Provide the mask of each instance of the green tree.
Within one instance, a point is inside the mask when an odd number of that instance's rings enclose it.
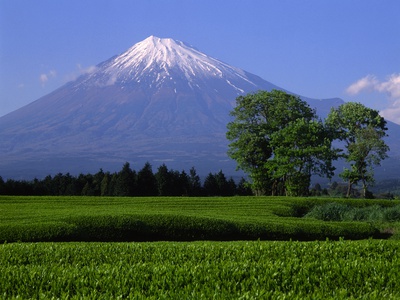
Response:
[[[218,191],[217,194],[221,196],[227,196],[230,194],[229,189],[228,182],[224,173],[223,173],[221,169],[218,173],[214,174],[216,182],[218,187]]]
[[[360,103],[348,102],[336,108],[332,108],[330,113],[327,118],[326,123],[330,128],[335,137],[344,142],[346,150],[342,155],[351,166],[345,170],[339,175],[348,182],[347,197],[351,196],[352,190],[352,186],[361,181],[364,197],[369,197],[368,186],[373,183],[374,179],[373,172],[373,166],[379,165],[381,161],[387,157],[387,152],[389,148],[386,144],[383,139],[387,134],[386,121],[379,114],[377,110],[370,109]]]
[[[201,182],[200,178],[197,174],[195,167],[192,167],[189,172],[189,190],[188,192],[190,196],[200,196],[202,191]]]
[[[171,184],[171,180],[169,171],[166,165],[162,163],[162,165],[158,167],[157,174],[156,172],[155,176],[157,183],[158,196],[169,196],[171,195],[170,190]]]
[[[307,120],[301,118],[291,122],[284,128],[271,134],[270,140],[274,155],[264,164],[269,171],[270,177],[274,179],[272,190],[273,194],[281,194],[280,182],[284,188],[284,193],[289,196],[304,196],[308,195],[312,175],[326,176],[330,179],[333,175],[334,167],[332,161],[338,157],[338,150],[332,148],[332,140],[327,130],[321,121],[313,120]]]
[[[76,181],[75,177],[74,177],[70,175],[72,174],[68,173],[63,176],[63,183],[65,188],[64,191],[63,195],[80,195],[80,191],[77,187]]]
[[[273,139],[277,140],[281,137],[284,138],[284,134],[289,133],[288,129],[280,133],[278,133],[288,127],[295,128],[300,125],[296,121],[300,119],[306,124],[311,121],[316,120],[316,115],[314,110],[310,108],[306,102],[295,96],[282,91],[272,90],[271,92],[263,91],[253,94],[238,97],[236,100],[236,106],[230,115],[235,119],[227,125],[227,138],[230,142],[229,146],[228,155],[236,161],[239,169],[241,169],[248,173],[252,183],[253,190],[256,195],[277,193],[279,194],[283,193],[286,179],[284,175],[288,172],[288,164],[284,164],[280,169],[276,159],[274,163],[266,163],[278,154],[281,160],[286,154],[273,143]],[[308,141],[299,141],[299,146],[305,145]],[[296,178],[293,173],[291,176],[292,182]],[[292,138],[289,144],[295,144]],[[300,175],[299,173],[298,180],[302,180]],[[276,148],[279,153],[274,153]],[[298,149],[298,153],[303,150]]]
[[[157,173],[155,175],[158,191],[158,196],[180,196],[188,194],[189,182],[189,178],[183,170],[180,174],[178,171],[168,170],[167,166],[163,163],[158,169]]]
[[[4,195],[5,189],[5,183],[2,177],[0,175],[0,195]]]
[[[120,172],[117,173],[116,180],[114,188],[114,195],[117,196],[131,196],[135,195],[136,187],[136,172],[130,168],[130,166],[129,162],[126,162],[123,166]]]
[[[101,184],[105,174],[103,170],[100,168],[99,172],[93,175],[93,182],[92,182],[94,193],[96,196],[100,196],[101,194]]]
[[[107,196],[112,195],[111,188],[111,183],[110,185],[111,179],[111,174],[108,172],[106,172],[103,177],[103,178],[101,182],[100,191],[100,195],[103,196]]]
[[[88,174],[84,175],[85,174],[80,174],[79,176],[80,180],[83,185],[81,192],[81,195],[86,196],[93,196],[97,195],[96,192],[96,186],[94,183],[94,177],[92,174]]]
[[[118,196],[117,185],[118,187],[118,173],[114,172],[111,177],[111,180],[108,187],[109,195]]]
[[[147,161],[144,166],[138,173],[137,177],[137,181],[138,195],[141,196],[156,196],[158,193],[157,181],[154,174],[153,173],[151,164]]]
[[[246,180],[246,179],[242,177],[239,182],[237,186],[237,193],[238,195],[243,196],[252,195],[252,191],[250,185]]]
[[[207,176],[204,181],[204,191],[207,196],[215,196],[219,195],[219,187],[215,174],[213,174],[210,172]]]
[[[180,186],[179,192],[180,192],[179,196],[184,195],[186,196],[189,195],[191,185],[190,184],[190,178],[188,174],[183,170],[182,170],[178,177],[179,179],[179,188]]]
[[[237,195],[237,187],[236,183],[232,177],[231,176],[227,182],[227,194],[225,195],[230,196]]]

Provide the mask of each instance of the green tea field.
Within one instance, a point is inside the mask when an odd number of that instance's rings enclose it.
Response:
[[[117,198],[97,197],[13,197],[1,196],[0,201],[0,242],[80,241],[157,241],[161,240],[176,241],[215,240],[319,240],[344,238],[349,239],[363,239],[371,237],[390,237],[394,232],[396,236],[399,222],[392,222],[369,220],[361,220],[356,216],[357,222],[351,220],[333,221],[325,221],[314,218],[304,218],[305,214],[315,207],[319,207],[332,201],[328,199],[269,197],[214,197],[206,198],[172,197]],[[398,201],[376,200],[367,201],[353,200],[336,200],[336,203],[341,203],[351,207],[373,207],[376,211],[386,207],[397,207],[396,214],[400,211]]]
[[[209,242],[101,243],[16,243],[0,245],[0,298],[5,299],[400,299],[400,249],[398,241],[380,240],[342,241],[290,242],[265,241]]]
[[[0,202],[0,299],[263,299],[400,299],[400,257],[398,201],[318,199],[314,198],[243,197],[213,198],[165,198],[39,197],[12,197],[2,196]]]
[[[313,208],[330,202],[330,199],[263,197],[212,197],[208,198],[170,197],[125,198],[89,197],[13,197],[1,196],[0,201],[0,242],[80,241],[157,241],[161,240],[176,241],[215,240],[319,240],[344,238],[349,239],[363,239],[371,237],[387,238],[397,233],[398,222],[390,222],[369,220],[347,221],[325,221],[314,218],[302,217]],[[399,211],[398,201],[386,201],[334,200],[352,207],[374,207],[378,210],[385,207],[395,207]]]

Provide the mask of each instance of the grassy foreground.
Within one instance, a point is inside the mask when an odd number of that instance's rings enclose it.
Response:
[[[303,216],[330,201],[356,208],[381,207],[394,207],[399,201],[377,201],[251,197],[211,198],[127,198],[73,197],[4,197],[0,198],[0,299],[224,299],[400,299],[400,244],[398,240],[379,240],[369,239],[354,241],[347,240],[382,236],[383,232],[395,233],[399,228],[399,222],[386,223],[343,221],[323,221]],[[197,242],[146,242],[132,243],[115,241],[157,241],[195,241]],[[259,240],[323,240],[310,242],[288,241],[261,241]],[[343,209],[340,205],[332,205],[336,209]],[[338,241],[326,240],[327,236]],[[243,239],[254,241],[232,241]]]
[[[211,240],[225,241],[232,240],[313,240],[338,239],[342,236],[346,239],[363,239],[371,237],[380,238],[395,233],[398,228],[398,223],[386,224],[362,221],[355,222],[347,221],[326,221],[302,217],[314,207],[332,201],[343,203],[356,207],[371,206],[395,206],[400,201],[380,201],[350,200],[272,197],[217,197],[213,198],[165,197],[131,198],[75,197],[15,197],[1,196],[0,201],[0,242],[82,241],[178,241]]]
[[[342,241],[291,242],[265,241],[209,242],[103,243],[17,243],[0,245],[0,297],[4,299],[148,299],[400,299],[400,248],[398,240],[378,240]]]

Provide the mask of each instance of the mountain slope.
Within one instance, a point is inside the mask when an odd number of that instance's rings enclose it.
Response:
[[[257,76],[219,61],[179,41],[151,36],[121,54],[99,64],[88,73],[24,107],[0,118],[0,175],[4,177],[25,178],[41,177],[55,172],[95,172],[101,167],[107,170],[118,170],[125,161],[130,161],[135,168],[141,168],[146,160],[156,166],[164,161],[170,168],[187,170],[193,165],[203,174],[221,169],[230,174],[234,172],[235,163],[227,157],[226,125],[229,120],[229,111],[233,108],[237,96],[260,90],[282,89]],[[324,117],[331,107],[344,103],[339,99],[319,100],[303,98]]]
[[[7,125],[4,120],[0,120],[2,126],[20,124],[19,120],[11,121],[17,117],[35,114],[35,119],[30,121],[31,125],[42,121],[59,126],[69,125],[74,129],[85,123],[107,123],[120,129],[140,130],[140,133],[149,133],[151,137],[160,130],[166,131],[170,128],[175,131],[188,122],[197,122],[192,130],[209,133],[209,130],[221,132],[218,124],[228,121],[227,110],[231,109],[237,96],[247,91],[278,88],[258,77],[227,65],[173,40],[150,37],[134,46],[124,53],[98,65],[92,73],[85,75],[18,111],[17,115],[6,116]],[[19,128],[26,127],[25,121]]]

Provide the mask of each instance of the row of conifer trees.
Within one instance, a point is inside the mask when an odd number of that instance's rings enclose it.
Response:
[[[190,169],[189,173],[182,171],[169,170],[165,164],[159,166],[157,172],[153,173],[152,167],[150,163],[146,163],[142,169],[136,172],[127,161],[120,171],[112,173],[101,170],[95,174],[81,174],[77,176],[73,176],[68,173],[64,174],[60,173],[54,176],[47,175],[43,180],[35,179],[31,181],[9,179],[5,182],[0,176],[0,194],[5,195],[40,195],[63,196],[218,196],[251,195],[251,189],[247,186],[246,182],[243,178],[237,183],[231,178],[227,179],[223,172],[213,173],[209,173],[202,184],[201,180],[194,167]]]

